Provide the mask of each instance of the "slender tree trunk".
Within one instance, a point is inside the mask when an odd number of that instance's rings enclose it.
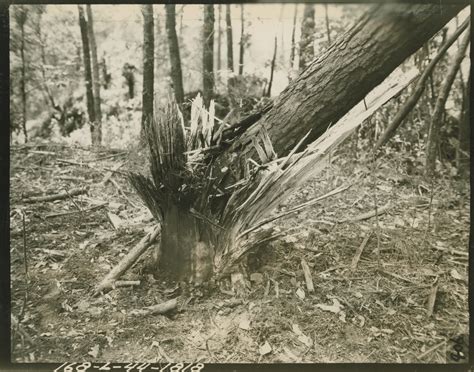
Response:
[[[234,71],[233,52],[233,35],[232,28],[231,13],[230,4],[226,4],[226,28],[227,50],[227,69],[231,71],[232,72]]]
[[[470,151],[470,92],[471,74],[469,73],[467,84],[463,93],[464,97],[464,108],[459,125],[459,130],[458,139],[459,141],[457,155],[457,160],[458,170],[461,175],[465,174],[469,171]]]
[[[180,54],[177,35],[176,32],[176,17],[175,4],[165,4],[166,12],[166,27],[168,38],[169,53],[170,57],[171,75],[176,101],[180,106],[183,103],[184,99],[184,94],[181,64]]]
[[[451,45],[456,41],[469,24],[469,19],[466,19],[463,25],[460,26],[439,50],[437,55],[433,58],[429,64],[424,70],[421,76],[418,80],[412,94],[399,110],[394,118],[382,135],[379,138],[375,146],[375,150],[379,149],[382,146],[391,138],[407,116],[410,113],[417,103],[422,95],[428,79],[432,74],[437,64],[442,58]]]
[[[239,75],[243,75],[244,59],[244,46],[245,42],[244,37],[244,21],[245,23],[244,16],[244,6],[241,2],[240,6],[241,14],[241,31],[239,47],[239,67],[238,71]]]
[[[97,49],[94,31],[93,22],[93,17],[90,4],[86,4],[87,17],[88,21],[87,22],[88,34],[90,46],[91,63],[92,71],[93,90],[94,98],[94,109],[95,113],[94,130],[92,138],[92,144],[98,147],[101,143],[102,138],[101,121],[101,109],[100,86],[99,68],[97,54]]]
[[[331,44],[330,27],[328,13],[328,4],[324,4],[325,8],[325,13],[326,29],[328,42],[329,46]]]
[[[298,4],[295,4],[294,9],[294,13],[292,30],[291,37],[291,42],[290,61],[290,68],[294,68],[294,62],[296,54],[295,51],[296,47],[295,38],[296,25],[297,17]]]
[[[214,5],[204,5],[204,14],[203,37],[203,98],[205,106],[208,107],[213,96],[214,80],[213,68],[214,50],[213,51],[214,43]]]
[[[86,21],[84,10],[82,5],[78,5],[79,23],[81,34],[83,49],[83,56],[85,76],[85,82],[87,105],[87,109],[90,125],[91,139],[97,138],[94,133],[96,127],[92,124],[95,122],[94,99],[92,84],[92,77],[91,62],[89,42],[87,27],[87,19]]]
[[[142,5],[142,13],[144,21],[143,24],[143,74],[142,107],[142,113],[141,130],[143,135],[146,126],[149,125],[149,121],[152,120],[153,114],[154,90],[154,31],[153,8],[153,4],[148,4],[146,5]]]
[[[267,98],[271,96],[271,92],[273,80],[274,70],[276,61],[277,49],[277,38],[275,35],[274,44],[274,51],[272,60],[271,64],[270,77],[268,87],[266,94]]]
[[[26,69],[25,46],[25,41],[26,37],[25,32],[25,24],[27,20],[28,16],[28,9],[23,5],[18,8],[16,16],[16,20],[18,25],[20,29],[20,56],[21,60],[20,79],[20,90],[22,110],[22,116],[21,123],[24,136],[25,140],[25,143],[28,142],[28,135],[26,126],[27,116],[27,104],[26,81]]]
[[[222,4],[218,4],[218,22],[217,29],[218,33],[217,44],[217,70],[220,71],[221,69],[221,54],[222,34],[221,26],[222,12]]]
[[[453,60],[445,78],[442,83],[431,121],[427,141],[426,152],[425,175],[430,176],[434,176],[439,140],[439,135],[446,102],[453,83],[461,63],[465,56],[470,40],[470,26],[464,36],[458,50]]]
[[[315,23],[314,19],[315,17],[315,13],[314,4],[306,3],[304,9],[303,19],[301,27],[301,36],[299,58],[299,67],[300,71],[304,70],[307,67],[314,57],[314,39]]]

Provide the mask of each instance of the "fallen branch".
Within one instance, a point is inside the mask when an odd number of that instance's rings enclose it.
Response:
[[[130,315],[138,316],[136,315],[142,316],[158,314],[164,314],[176,308],[177,306],[177,297],[166,302],[151,306],[141,309],[131,310]]]
[[[24,199],[23,198],[23,202],[27,203],[44,202],[58,200],[62,200],[70,197],[71,196],[75,196],[86,193],[88,191],[88,187],[84,186],[86,187],[75,188],[68,191],[63,192],[55,194],[37,197],[32,197]]]
[[[417,357],[420,361],[421,360],[428,355],[437,349],[442,346],[446,343],[446,340],[444,340],[427,350],[423,353]]]
[[[378,208],[377,213],[375,210],[365,213],[361,214],[358,216],[351,218],[343,219],[338,221],[339,223],[350,222],[355,222],[365,220],[373,217],[377,215],[379,216],[385,213],[386,213],[390,206],[390,202],[384,206],[380,208]]]
[[[104,177],[100,184],[103,185],[105,185],[109,180],[112,176],[114,172],[115,172],[122,167],[125,163],[125,161],[114,166],[111,170],[107,171],[107,172]]]
[[[46,215],[45,218],[50,218],[63,216],[70,215],[74,214],[81,213],[80,211],[76,210],[73,211],[63,212],[54,213]],[[91,207],[87,209],[83,209],[82,212],[83,213],[89,212],[102,208],[108,204],[109,203],[105,202],[104,203]]]
[[[427,315],[426,313],[427,318],[429,318],[433,315],[434,307],[436,300],[437,293],[439,285],[439,277],[436,277],[431,287],[430,294],[428,299],[427,308]]]
[[[358,248],[352,260],[350,269],[353,273],[356,270],[360,257],[372,234],[372,230],[371,232],[369,232],[361,244]]]
[[[141,255],[154,243],[161,234],[161,226],[157,225],[153,231],[149,233],[132,249],[129,252],[106,276],[96,287],[93,292],[93,296],[97,296],[102,292],[106,292],[114,288],[114,284],[119,277],[134,264]]]
[[[314,286],[311,274],[309,267],[307,263],[304,259],[301,259],[301,264],[303,271],[307,289],[308,289],[309,294],[310,293],[314,292]]]
[[[120,287],[133,286],[137,286],[141,284],[142,283],[138,280],[134,281],[118,281],[118,280],[114,282],[114,287]]]

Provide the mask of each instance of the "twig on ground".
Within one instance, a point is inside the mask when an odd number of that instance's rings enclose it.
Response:
[[[427,304],[427,318],[429,318],[433,315],[434,307],[436,300],[437,293],[439,285],[439,276],[437,276],[434,281],[431,287],[430,293]]]
[[[75,201],[73,197],[71,195],[67,190],[65,187],[64,190],[67,195],[70,199],[74,205],[78,210],[81,214],[81,216],[83,211],[82,209]]]
[[[356,252],[352,260],[350,269],[351,269],[352,272],[355,272],[360,258],[363,251],[363,250],[367,244],[372,234],[372,231],[370,231],[366,236],[361,244],[356,251]]]
[[[311,274],[309,267],[307,263],[304,259],[301,259],[301,264],[304,275],[305,280],[308,291],[310,293],[314,292],[314,286]]]
[[[46,218],[50,218],[64,216],[79,213],[79,211],[68,211],[66,212],[61,212],[49,214],[44,217]],[[91,212],[92,211],[102,208],[107,205],[108,205],[108,202],[104,202],[104,203],[85,209],[82,210],[83,213]]]
[[[410,283],[415,285],[418,286],[418,284],[411,280],[394,273],[389,272],[384,270],[379,269],[378,271],[383,274],[394,277],[394,278]]]
[[[106,276],[97,286],[94,290],[93,295],[96,296],[113,288],[113,285],[116,280],[137,261],[138,258],[156,241],[161,234],[161,226],[157,225],[153,231],[149,233],[133,248],[129,252]]]
[[[109,172],[108,170],[100,184],[103,185],[104,185],[109,181],[113,174],[115,172],[122,167],[125,163],[126,162],[121,162],[113,167]]]
[[[110,178],[109,181],[116,187],[118,191],[127,201],[131,206],[138,209],[139,207],[134,203],[130,200],[130,199],[122,189],[118,183],[112,178]]]
[[[420,361],[422,359],[440,347],[447,342],[445,341],[447,340],[443,340],[443,341],[438,344],[437,344],[424,352],[417,357]]]
[[[351,218],[343,219],[338,221],[339,223],[350,222],[355,222],[365,220],[374,217],[377,213],[377,216],[379,216],[385,213],[386,213],[390,206],[390,202],[387,203],[387,204],[382,207],[378,208],[377,207],[377,212],[376,214],[375,210],[365,213],[361,214],[358,216]]]
[[[133,280],[127,281],[124,280],[120,281],[118,280],[114,282],[114,287],[118,287],[135,286],[139,286],[141,283],[142,282],[138,280],[132,281]]]
[[[71,196],[74,196],[86,193],[88,191],[88,187],[81,187],[79,188],[75,188],[65,192],[54,194],[44,196],[34,197],[23,199],[23,202],[27,203],[44,202],[58,200],[62,200],[67,198]]]

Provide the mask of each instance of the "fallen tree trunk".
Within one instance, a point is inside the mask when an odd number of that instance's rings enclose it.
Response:
[[[286,88],[276,100],[271,110],[260,120],[233,143],[230,152],[252,152],[252,140],[264,127],[268,133],[275,151],[279,156],[287,154],[307,132],[311,131],[304,144],[310,143],[322,135],[330,125],[334,124],[379,84],[408,57],[416,51],[462,9],[466,5],[426,4],[399,4],[376,4],[347,32],[330,46],[328,50],[310,64],[307,69]],[[226,154],[224,164],[230,159],[230,154]]]
[[[418,74],[411,72],[393,77],[380,84],[401,62],[419,48],[461,9],[463,5],[422,5],[384,4],[372,7],[355,25],[307,68],[277,99],[273,104],[240,125],[229,128],[215,123],[213,103],[205,111],[201,100],[195,100],[191,109],[191,120],[187,132],[175,103],[171,102],[158,113],[146,136],[150,148],[151,178],[136,174],[130,176],[133,185],[155,218],[162,223],[162,250],[157,270],[170,272],[171,279],[201,281],[229,274],[235,265],[251,250],[281,234],[270,229],[256,228],[277,205],[290,196],[301,183],[325,168],[329,153],[382,105],[402,91]],[[356,105],[364,99],[368,106]],[[376,95],[369,94],[379,85]]]

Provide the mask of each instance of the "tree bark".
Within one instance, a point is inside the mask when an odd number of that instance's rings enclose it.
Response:
[[[445,78],[442,83],[431,121],[427,141],[426,152],[425,175],[429,176],[433,176],[435,171],[435,167],[438,150],[440,127],[441,129],[445,105],[447,99],[456,75],[461,63],[465,56],[470,40],[470,26],[464,36],[457,52],[453,60]]]
[[[233,43],[232,26],[231,15],[230,4],[226,4],[226,27],[227,49],[227,69],[231,71],[232,72],[234,71],[233,52]]]
[[[153,14],[153,6],[151,3],[146,5],[142,5],[142,13],[144,21],[143,26],[143,79],[142,102],[142,119],[141,123],[142,127],[142,134],[144,133],[144,129],[152,118],[153,114],[154,84],[154,37]]]
[[[271,92],[273,80],[274,70],[276,61],[277,49],[277,38],[275,35],[274,46],[274,51],[272,60],[271,65],[270,77],[268,87],[266,94],[267,98],[271,96]]]
[[[94,130],[92,138],[92,144],[98,147],[101,143],[102,138],[101,121],[101,109],[100,86],[99,68],[97,54],[97,49],[94,31],[93,22],[93,17],[90,4],[86,4],[87,18],[87,25],[90,48],[92,75],[93,86],[94,102],[95,120],[93,126],[94,126]]]
[[[412,94],[398,111],[395,117],[378,140],[375,146],[375,151],[385,144],[394,134],[397,129],[403,122],[406,117],[416,105],[423,93],[427,81],[432,74],[434,69],[449,48],[459,37],[469,24],[469,19],[466,20],[453,34],[440,49],[438,53],[424,70],[421,76],[418,80]]]
[[[175,4],[165,4],[166,14],[166,27],[168,39],[169,52],[170,58],[171,76],[173,83],[173,87],[175,95],[176,101],[180,106],[184,100],[184,93],[182,75],[180,54],[178,40],[176,30],[176,15]]]
[[[238,74],[243,76],[244,58],[244,46],[245,42],[244,37],[244,21],[245,23],[244,16],[244,5],[240,3],[241,17],[241,31],[239,47],[239,65]]]
[[[85,76],[85,82],[87,105],[87,110],[90,124],[91,138],[96,138],[94,133],[95,127],[92,123],[96,122],[95,121],[94,98],[92,87],[92,81],[91,62],[89,42],[87,27],[87,19],[86,21],[84,10],[82,5],[78,5],[79,23],[81,34],[83,49],[83,56]]]
[[[304,7],[303,21],[301,27],[301,36],[299,56],[299,67],[300,71],[304,70],[314,58],[314,42],[315,20],[314,21],[315,13],[314,4],[306,3]]]
[[[214,5],[204,5],[204,13],[203,38],[203,100],[206,107],[209,107],[209,103],[213,96],[214,80],[213,68],[214,50],[213,51],[214,43]]]
[[[286,154],[311,130],[303,145],[312,142],[325,132],[330,125],[335,123],[379,84],[408,57],[418,49],[464,7],[464,5],[383,4],[374,6],[356,22],[353,28],[333,43],[329,49],[312,62],[305,71],[294,80],[275,100],[271,109],[236,141],[222,157],[226,158],[234,151],[252,152],[252,138],[264,127],[269,133],[274,149],[279,156]]]

